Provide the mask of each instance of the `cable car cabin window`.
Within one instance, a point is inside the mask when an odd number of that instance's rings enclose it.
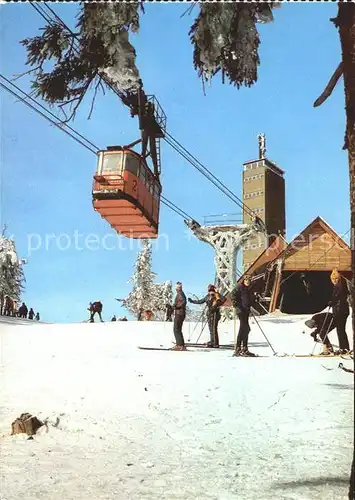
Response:
[[[140,163],[139,159],[131,154],[127,153],[125,155],[125,170],[137,176],[139,175],[139,169]]]
[[[147,178],[146,184],[148,191],[149,189],[150,194],[153,194],[154,182],[153,178],[150,174]]]
[[[102,169],[102,174],[121,174],[122,168],[122,155],[121,153],[119,154],[105,154],[103,158]]]
[[[158,201],[159,199],[159,194],[160,196],[159,189],[158,185],[155,185],[154,190],[154,199]]]
[[[146,179],[146,170],[144,166],[142,165],[141,164],[140,173],[140,179],[145,185]]]

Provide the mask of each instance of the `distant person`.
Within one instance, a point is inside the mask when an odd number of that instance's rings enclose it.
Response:
[[[253,295],[250,289],[251,277],[246,275],[241,283],[240,283],[231,291],[231,299],[232,303],[240,322],[240,326],[237,339],[236,349],[234,355],[237,356],[256,356],[248,350],[248,339],[250,330],[249,319],[251,308],[253,301]]]
[[[126,317],[125,316],[120,320],[123,321],[128,321]]]
[[[13,301],[13,305],[12,316],[14,317],[18,317],[18,311],[17,302],[15,301]]]
[[[181,282],[177,282],[176,287],[176,295],[175,300],[173,305],[174,311],[174,333],[176,344],[173,349],[180,351],[186,350],[182,329],[183,323],[185,319],[186,315],[186,304],[187,302],[185,294],[183,291]]]
[[[212,347],[217,348],[219,347],[218,324],[221,317],[220,308],[226,300],[225,298],[216,291],[215,286],[211,284],[208,287],[208,291],[207,295],[203,298],[198,300],[188,299],[189,302],[195,304],[202,304],[206,303],[207,307],[207,319],[209,328],[210,336],[210,340],[207,344],[208,347]]]
[[[146,310],[145,313],[145,321],[152,321],[153,319],[153,312],[150,310]]]
[[[35,315],[35,314],[32,308],[30,308],[30,310],[28,314],[28,319],[33,320]]]
[[[13,314],[14,307],[14,303],[12,299],[8,296],[5,296],[4,311],[4,315],[7,316],[12,316]]]
[[[37,312],[35,318],[36,321],[40,321],[40,316],[39,312]]]
[[[330,304],[332,308],[333,315],[336,327],[339,345],[339,350],[335,354],[344,354],[350,351],[348,338],[345,330],[347,319],[349,315],[349,305],[348,300],[349,292],[344,278],[339,273],[337,269],[334,269],[331,274],[330,278],[334,286]]]
[[[19,317],[22,318],[27,319],[28,309],[25,303],[23,302],[18,311]]]
[[[322,341],[323,347],[322,355],[329,355],[333,354],[334,350],[328,336],[329,332],[336,328],[336,324],[332,313],[328,312],[329,313],[320,313],[313,315],[311,319],[305,321],[305,325],[311,329],[315,329],[310,334],[313,338],[316,343],[317,339],[318,335]]]
[[[111,317],[111,322],[116,322],[117,320],[116,316],[114,314],[112,318]]]
[[[94,318],[96,313],[98,314],[101,322],[103,322],[102,315],[101,315],[103,307],[102,303],[99,301],[97,301],[92,303],[90,302],[88,310],[90,311],[90,318],[89,322],[93,323],[94,322]]]
[[[174,309],[172,305],[170,304],[166,304],[166,310],[165,317],[165,321],[170,322],[172,322],[172,318],[174,311]]]

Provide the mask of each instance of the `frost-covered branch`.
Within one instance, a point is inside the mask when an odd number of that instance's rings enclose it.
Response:
[[[213,3],[201,4],[200,12],[190,30],[189,35],[194,48],[193,59],[194,66],[202,80],[209,80],[221,70],[223,80],[226,75],[230,82],[239,87],[243,85],[250,87],[257,79],[257,67],[259,63],[258,47],[260,43],[259,35],[255,25],[259,22],[268,22],[273,20],[272,9],[280,5],[273,2],[260,4],[256,3],[240,3],[219,4]]]
[[[44,28],[41,35],[26,39],[21,42],[27,49],[27,64],[33,68],[28,71],[34,74],[32,85],[36,96],[42,98],[50,104],[58,104],[71,107],[71,113],[67,121],[72,119],[88,91],[93,84],[96,93],[102,80],[111,85],[126,105],[131,106],[136,102],[140,79],[139,72],[135,63],[136,54],[135,50],[129,41],[129,32],[137,32],[139,28],[139,3],[83,3],[79,14],[77,23],[78,33],[74,33],[58,22],[54,22]],[[51,69],[47,72],[45,68],[46,63],[51,63]]]

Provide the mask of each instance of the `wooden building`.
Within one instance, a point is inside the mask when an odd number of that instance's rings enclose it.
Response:
[[[295,314],[312,314],[323,310],[329,303],[332,293],[333,286],[330,280],[331,271],[335,268],[347,279],[351,279],[351,250],[345,241],[320,217],[318,217],[310,224],[293,240],[289,244],[280,236],[260,255],[239,280],[240,282],[246,274],[252,275],[252,288],[261,294],[262,298],[261,302],[264,312],[273,312],[277,309],[284,313]]]

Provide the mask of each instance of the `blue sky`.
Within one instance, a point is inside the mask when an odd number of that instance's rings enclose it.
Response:
[[[286,203],[287,237],[289,241],[319,214],[341,235],[349,229],[349,211],[347,153],[342,151],[345,122],[343,84],[339,84],[331,97],[318,109],[311,107],[340,61],[340,45],[337,31],[329,20],[336,15],[336,4],[286,4],[274,12],[275,23],[258,26],[261,38],[259,80],[253,87],[238,90],[216,77],[204,96],[201,83],[192,65],[192,49],[187,32],[197,14],[197,6],[189,16],[180,17],[188,5],[154,4],[146,5],[146,13],[141,19],[141,31],[132,38],[146,92],[157,96],[167,115],[167,130],[227,184],[237,195],[241,196],[242,163],[257,157],[257,133],[266,133],[268,157],[286,171]],[[125,239],[117,239],[113,250],[113,233],[91,206],[91,187],[97,159],[92,154],[4,91],[0,89],[1,161],[2,193],[0,223],[8,225],[8,234],[13,234],[21,257],[27,258],[25,302],[48,321],[66,322],[86,320],[88,301],[101,299],[104,304],[104,318],[126,313],[113,298],[126,296],[130,290],[129,281],[139,244]],[[204,294],[206,285],[214,279],[213,250],[188,235],[182,219],[162,205],[160,220],[161,238],[153,246],[153,270],[158,274],[157,281],[182,280],[187,293]],[[238,208],[170,148],[162,143],[163,195],[200,221],[208,214],[240,212]],[[90,95],[72,126],[100,147],[131,142],[139,137],[137,121],[110,91],[98,97],[92,119],[87,120],[90,103]],[[1,5],[0,18],[0,72],[10,78],[25,71],[26,52],[18,40],[37,35],[44,22],[28,3]],[[51,4],[57,13],[72,26],[78,6],[74,4]],[[84,239],[96,237],[100,244],[83,249]],[[29,90],[29,79],[25,77],[16,82],[23,90]]]

